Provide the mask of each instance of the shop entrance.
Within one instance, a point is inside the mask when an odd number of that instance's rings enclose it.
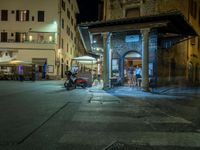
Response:
[[[138,86],[136,74],[136,71],[139,67],[140,69],[140,77],[142,72],[141,73],[142,61],[141,54],[137,52],[128,52],[124,57],[124,86],[136,86],[136,85]]]

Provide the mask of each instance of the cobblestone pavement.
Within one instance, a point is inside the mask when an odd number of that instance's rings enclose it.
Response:
[[[179,93],[179,95],[166,93],[164,94],[146,93],[134,88],[121,87],[106,91],[92,88],[84,89],[79,88],[71,91],[66,91],[63,87],[63,81],[48,81],[26,82],[0,81],[0,149],[5,150],[83,150],[104,150],[108,149],[143,150],[195,150],[200,149],[199,106],[199,102],[197,98],[199,93]]]

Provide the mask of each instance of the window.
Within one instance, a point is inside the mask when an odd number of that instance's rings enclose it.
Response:
[[[15,39],[16,42],[24,42],[26,39],[26,33],[16,32]]]
[[[44,22],[45,16],[45,15],[44,11],[38,11],[38,22]]]
[[[73,4],[71,4],[71,9],[73,12]]]
[[[1,10],[1,21],[8,21],[8,10]]]
[[[73,26],[73,21],[74,23],[72,16],[71,18],[71,23]]]
[[[73,32],[71,32],[71,38],[73,41]]]
[[[67,9],[67,14],[69,20],[70,18],[70,13],[69,9]]]
[[[194,7],[193,12],[193,16],[196,20],[197,14],[197,3],[198,2],[194,1]]]
[[[7,42],[7,32],[1,32],[1,42]]]
[[[69,37],[70,35],[70,28],[71,27],[67,26],[67,33]]]
[[[198,51],[200,51],[200,35],[198,38]]]
[[[29,21],[29,10],[17,10],[16,13],[16,21]]]
[[[134,8],[132,8],[126,9],[126,17],[139,17],[140,15],[140,8],[138,7]]]
[[[38,42],[40,43],[44,43],[44,34],[40,33],[38,35]]]
[[[190,43],[191,45],[195,45],[195,37],[191,39],[190,38]]]
[[[191,16],[195,18],[196,20],[197,14],[197,4],[196,0],[190,0],[189,3],[190,12]]]
[[[62,8],[65,12],[65,2],[62,0]]]
[[[199,27],[200,25],[200,6],[199,8]]]
[[[64,39],[62,37],[61,44],[62,50],[64,47]]]
[[[67,42],[67,54],[69,51],[69,46]]]
[[[64,29],[64,19],[62,19],[62,29]]]
[[[32,21],[34,21],[34,16],[32,16]]]

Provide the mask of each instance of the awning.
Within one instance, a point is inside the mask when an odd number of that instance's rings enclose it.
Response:
[[[118,32],[129,31],[138,30],[146,28],[156,29],[158,33],[163,34],[176,34],[182,37],[183,38],[189,36],[197,36],[198,34],[188,22],[182,13],[178,11],[172,11],[174,12],[169,12],[161,14],[151,16],[147,16],[131,18],[119,19],[106,21],[102,21],[86,23],[80,24],[78,28],[81,35],[82,40],[87,51],[91,51],[92,50],[91,45],[91,34],[97,34],[107,32]]]
[[[81,57],[76,57],[71,60],[75,60],[80,63],[85,64],[95,64],[97,62],[96,59],[96,58],[89,56],[79,56]]]
[[[21,65],[26,66],[29,65],[27,66],[32,65],[34,64],[32,62],[24,61],[16,59],[8,61],[2,61],[0,62],[0,66],[14,66]]]

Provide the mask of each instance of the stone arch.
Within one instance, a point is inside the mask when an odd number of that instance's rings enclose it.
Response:
[[[121,72],[121,76],[124,83],[126,71],[125,63],[125,60],[129,58],[138,59],[136,58],[141,59],[142,59],[142,56],[140,52],[134,50],[130,50],[126,52],[122,55],[121,61],[122,59],[121,64],[121,69],[122,67]]]

